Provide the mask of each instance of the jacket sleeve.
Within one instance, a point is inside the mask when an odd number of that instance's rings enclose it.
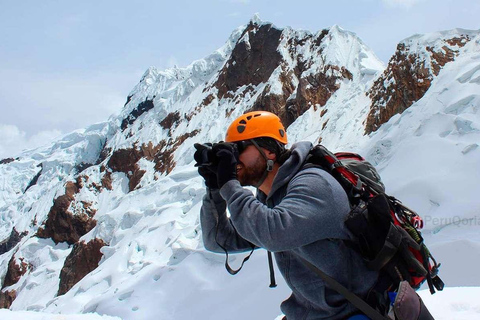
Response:
[[[229,181],[220,191],[222,196],[227,202],[233,224],[240,235],[257,246],[261,247],[274,252],[294,249],[323,239],[349,239],[350,237],[344,226],[344,220],[349,211],[348,197],[335,179],[317,167],[299,171],[288,184],[285,197],[274,207],[270,208],[256,199],[249,191],[240,186],[239,182],[235,180]]]
[[[203,204],[200,213],[200,219],[204,245],[207,250],[219,253],[225,253],[221,246],[222,246],[229,252],[242,252],[250,250],[255,246],[241,237],[236,231],[226,213],[227,206],[225,201],[221,196],[218,190],[211,190],[207,189],[207,193],[203,199]]]

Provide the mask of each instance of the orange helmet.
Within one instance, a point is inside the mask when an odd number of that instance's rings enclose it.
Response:
[[[229,127],[226,134],[225,141],[228,142],[234,142],[262,137],[268,137],[276,140],[283,144],[287,144],[287,137],[285,129],[278,116],[272,113],[265,111],[252,111],[254,112],[249,112],[235,119]]]

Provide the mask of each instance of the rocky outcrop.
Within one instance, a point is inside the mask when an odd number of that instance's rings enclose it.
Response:
[[[97,268],[102,256],[100,250],[105,244],[103,240],[99,239],[94,239],[85,244],[85,240],[75,244],[71,252],[66,259],[60,274],[60,281],[58,295],[62,295],[69,291],[71,288],[89,273]]]
[[[4,290],[0,291],[0,308],[7,309],[9,309],[16,298],[17,293],[16,292],[15,290],[7,290],[3,291]]]
[[[20,279],[31,267],[25,262],[23,258],[16,259],[15,255],[13,255],[8,264],[8,269],[2,284],[2,290],[7,287],[8,287],[17,283]]]
[[[12,162],[16,160],[12,158],[6,158],[1,160],[0,159],[0,164],[7,164]]]
[[[284,32],[270,24],[258,25],[252,21],[243,32],[232,52],[231,56],[221,71],[217,80],[214,85],[217,90],[217,99],[230,99],[239,103],[249,94],[255,95],[256,87],[263,83],[267,84],[248,111],[261,110],[269,111],[278,115],[286,127],[292,123],[307,110],[312,107],[323,107],[334,92],[340,88],[340,81],[344,79],[352,80],[353,74],[344,67],[327,64],[322,59],[322,42],[329,32],[328,28],[316,34],[305,33],[300,37],[289,32]],[[203,106],[207,106],[216,98],[211,93],[203,101],[201,105],[196,108],[194,113],[199,111]],[[273,80],[281,85],[281,89],[274,88],[268,83],[275,71],[279,78]],[[226,116],[231,115],[232,109],[226,110]]]
[[[94,211],[85,209],[85,212],[77,212],[74,214],[68,210],[71,204],[75,199],[75,195],[82,186],[80,177],[76,182],[67,182],[65,189],[65,194],[55,199],[53,205],[50,210],[44,227],[39,228],[36,235],[41,238],[52,238],[55,243],[66,242],[69,244],[74,244],[85,234],[91,230],[96,225],[96,221],[93,219]]]
[[[122,131],[123,131],[130,125],[136,121],[136,119],[146,112],[153,108],[154,108],[153,100],[150,100],[146,99],[146,100],[138,104],[138,106],[132,110],[128,116],[122,121],[121,126]],[[128,100],[127,98],[127,104],[131,98],[130,96]]]
[[[136,189],[145,173],[140,167],[138,163],[142,158],[155,163],[154,168],[157,172],[169,174],[175,167],[174,154],[177,149],[185,140],[198,134],[199,130],[194,131],[183,134],[174,139],[162,140],[158,145],[154,145],[150,142],[147,144],[143,144],[139,147],[135,146],[128,149],[120,149],[113,152],[107,163],[107,167],[113,172],[124,172],[129,179],[129,190],[132,191]],[[162,121],[164,126],[171,125],[165,128],[171,128],[178,121],[174,113],[168,120]],[[111,176],[107,170],[102,179],[102,185],[111,188]]]
[[[365,126],[365,133],[368,134],[377,130],[381,125],[389,120],[393,115],[400,114],[421,98],[430,87],[432,81],[438,74],[443,66],[449,62],[453,61],[458,53],[458,49],[464,46],[471,39],[466,35],[463,36],[440,40],[441,44],[437,44],[434,46],[427,46],[420,49],[412,49],[407,43],[400,43],[397,47],[395,55],[391,58],[387,67],[382,76],[377,79],[371,89],[367,94],[372,100],[370,111]]]
[[[41,168],[37,174],[35,175],[29,183],[24,192],[25,192],[30,188],[36,184],[42,173],[43,169],[43,164],[40,163],[40,164],[36,166]]]
[[[220,73],[214,86],[218,89],[218,99],[233,97],[230,92],[236,92],[239,87],[246,86],[255,86],[268,80],[273,72],[280,64],[282,60],[282,55],[277,51],[280,42],[280,38],[282,31],[276,28],[271,24],[266,24],[259,26],[255,22],[250,22],[232,51],[230,58]]]
[[[152,153],[156,154],[158,152],[157,148],[150,143],[147,147],[142,147],[138,149],[137,148],[121,149],[114,151],[112,155],[106,165],[114,172],[122,172],[126,174],[129,179],[129,190],[132,191],[136,188],[139,183],[145,172],[144,170],[141,170],[137,163],[141,158],[145,156],[144,152],[146,149],[148,154]],[[111,189],[111,177],[107,172],[107,177],[102,180],[102,184],[104,184]]]
[[[19,281],[21,277],[27,273],[31,269],[31,265],[25,262],[23,258],[16,259],[14,254],[9,261],[7,270],[4,280],[3,278],[2,288],[0,292],[0,308],[10,308],[12,304],[16,298],[17,294],[16,290],[6,290],[6,288],[15,284]]]
[[[307,75],[308,76],[299,75],[299,83],[296,89],[295,98],[287,100],[285,106],[286,113],[281,119],[288,126],[296,120],[301,115],[311,107],[316,108],[325,106],[330,97],[340,88],[340,81],[344,79],[352,80],[352,75],[348,70],[343,67],[341,68],[337,66],[326,65],[315,73]]]
[[[9,251],[13,248],[20,242],[23,237],[27,235],[27,232],[24,232],[20,233],[14,228],[13,228],[8,238],[0,242],[0,255],[1,255]]]
[[[77,174],[78,174],[90,167],[94,165],[95,164],[83,162],[79,162],[81,163],[76,164],[74,169],[76,173]]]
[[[179,123],[181,119],[180,113],[177,111],[175,112],[169,113],[160,123],[161,127],[169,131],[169,135],[171,135],[174,129]]]

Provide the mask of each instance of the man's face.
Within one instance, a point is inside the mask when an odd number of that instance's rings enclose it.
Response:
[[[255,186],[260,180],[266,169],[266,161],[254,145],[249,145],[243,150],[239,156],[239,160],[237,164],[237,178],[242,186]]]

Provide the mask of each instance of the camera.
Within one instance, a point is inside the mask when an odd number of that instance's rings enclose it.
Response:
[[[212,143],[205,143],[203,144],[195,143],[194,146],[197,150],[194,155],[194,158],[196,162],[195,167],[202,167],[211,166],[216,162],[216,157],[212,149],[213,146]]]
[[[213,167],[217,166],[219,161],[216,155],[215,146],[221,144],[227,144],[232,146],[235,151],[234,153],[238,162],[238,147],[236,143],[229,143],[221,141],[222,142],[211,144],[213,143],[202,143],[204,144],[195,143],[194,146],[196,149],[194,156],[196,162],[195,167]]]

